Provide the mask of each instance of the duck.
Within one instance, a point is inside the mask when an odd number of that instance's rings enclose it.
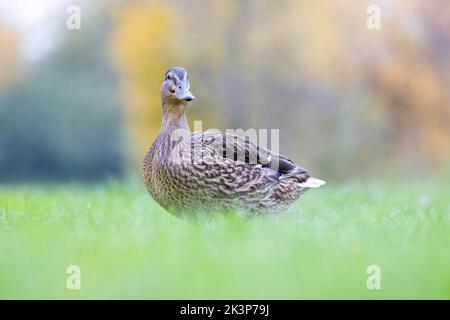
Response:
[[[247,138],[232,134],[217,131],[191,132],[186,116],[187,104],[195,99],[190,89],[190,84],[187,71],[182,67],[171,67],[166,71],[161,88],[162,124],[159,133],[144,158],[142,168],[143,182],[148,192],[159,205],[169,212],[175,214],[218,213],[235,212],[265,214],[276,214],[287,210],[305,191],[322,186],[326,181],[312,177],[309,172],[286,157],[261,146]]]

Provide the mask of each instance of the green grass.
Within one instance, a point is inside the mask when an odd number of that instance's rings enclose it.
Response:
[[[450,183],[430,181],[419,183],[330,185],[308,192],[289,213],[280,217],[253,217],[245,219],[234,215],[186,222],[169,215],[150,198],[139,183],[109,183],[101,185],[0,186],[0,299],[23,298],[78,298],[215,299],[267,299],[351,298],[372,299],[389,298],[450,298]],[[66,285],[68,265],[79,265],[81,269],[81,290],[67,290]],[[381,290],[367,290],[368,265],[378,265],[381,269]]]

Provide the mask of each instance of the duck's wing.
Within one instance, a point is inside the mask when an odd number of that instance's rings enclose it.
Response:
[[[235,135],[219,132],[194,132],[192,135],[192,145],[193,155],[199,159],[206,156],[210,156],[221,157],[225,159],[242,162],[251,165],[266,168],[278,176],[280,180],[294,176],[300,177],[306,181],[309,177],[309,172],[305,169],[297,165],[285,156],[275,153],[252,142],[248,139]]]

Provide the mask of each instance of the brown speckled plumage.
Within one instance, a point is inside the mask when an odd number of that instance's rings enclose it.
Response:
[[[155,141],[144,158],[143,167],[143,179],[148,191],[157,202],[171,213],[193,212],[227,212],[231,211],[273,213],[279,212],[287,208],[307,189],[322,185],[323,181],[310,177],[309,173],[285,157],[260,147],[246,139],[233,135],[215,132],[190,132],[185,115],[186,103],[194,98],[190,92],[186,71],[182,68],[176,67],[169,69],[161,89],[161,96],[163,107],[163,121],[161,129]]]

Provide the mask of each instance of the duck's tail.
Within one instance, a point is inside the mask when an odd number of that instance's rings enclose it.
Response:
[[[305,188],[317,188],[325,184],[326,182],[322,180],[313,177],[309,177],[305,182],[299,183],[299,186]]]

